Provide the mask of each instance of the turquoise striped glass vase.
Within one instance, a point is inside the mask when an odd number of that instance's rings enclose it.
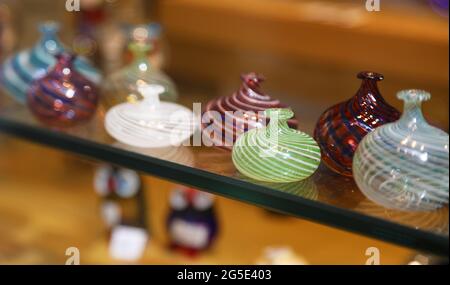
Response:
[[[319,166],[321,155],[319,146],[313,138],[305,133],[289,128],[287,121],[295,114],[289,109],[267,109],[264,114],[271,120],[266,127],[251,130],[241,135],[233,146],[232,157],[233,162],[238,171],[244,175],[259,181],[279,183],[285,183],[299,181],[311,176]]]
[[[0,67],[0,85],[6,92],[10,96],[20,103],[25,103],[27,95],[33,82],[44,77],[48,72],[54,68],[57,62],[56,56],[68,50],[60,41],[57,36],[59,29],[59,24],[56,22],[49,21],[39,24],[39,30],[41,34],[41,38],[33,48],[22,51],[6,59]],[[95,84],[100,84],[102,77],[100,72],[92,66],[86,58],[80,57],[76,57],[74,64],[75,69],[86,78]]]
[[[405,90],[398,93],[397,97],[404,101],[404,113],[398,121],[380,127],[366,136],[359,145],[356,151],[353,162],[353,173],[357,184],[363,193],[372,201],[388,208],[409,211],[430,211],[439,208],[448,203],[449,197],[449,135],[445,132],[429,125],[425,120],[422,114],[421,107],[422,102],[430,99],[430,94],[421,90]]]

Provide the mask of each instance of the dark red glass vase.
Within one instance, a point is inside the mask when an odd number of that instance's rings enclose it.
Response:
[[[204,120],[212,123],[208,124],[203,124],[203,134],[213,142],[215,146],[220,146],[230,150],[239,135],[262,124],[267,124],[268,119],[262,114],[266,109],[273,108],[287,108],[287,106],[278,100],[272,98],[263,91],[261,87],[264,77],[258,74],[253,72],[241,75],[242,84],[238,90],[229,96],[221,97],[208,102],[204,111]],[[213,127],[215,131],[220,136],[213,138],[209,137],[209,132],[207,135],[205,128],[211,126]],[[293,118],[288,121],[289,126],[296,129],[298,124],[297,119]]]
[[[69,126],[89,120],[95,113],[98,104],[99,96],[98,90],[94,83],[90,81],[74,69],[73,64],[76,56],[66,53],[57,56],[57,63],[53,69],[44,77],[34,82],[31,87],[27,95],[27,103],[32,113],[41,121],[49,125],[61,127]]]
[[[398,120],[400,116],[400,112],[386,102],[380,93],[376,82],[383,80],[383,75],[373,72],[364,72],[358,73],[357,77],[362,80],[362,84],[356,94],[349,100],[333,106],[325,111],[318,120],[314,133],[314,137],[321,149],[323,162],[332,170],[340,174],[351,177],[352,175],[352,162],[354,153],[359,143],[365,135],[381,125]]]

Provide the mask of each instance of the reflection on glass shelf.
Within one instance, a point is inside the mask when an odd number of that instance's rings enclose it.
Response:
[[[395,222],[413,227],[416,229],[421,230],[432,231],[436,233],[449,236],[449,226],[448,222],[449,218],[448,206],[431,212],[408,212],[388,209],[378,205],[369,200],[365,199],[355,208],[355,210],[369,215],[391,220]]]
[[[252,183],[260,185],[282,192],[308,199],[313,200],[313,201],[318,200],[319,196],[319,192],[317,190],[316,184],[311,177],[298,182],[288,183],[273,183],[256,181],[256,180],[245,177],[241,175],[237,175],[237,178]]]
[[[149,148],[145,149],[129,146],[122,143],[113,143],[112,145],[115,147],[132,152],[138,153],[142,155],[159,158],[160,159],[170,161],[182,165],[191,167],[195,167],[195,157],[191,147],[173,147],[153,148]]]
[[[417,248],[443,253],[448,250],[448,206],[433,212],[401,212],[389,210],[374,204],[364,197],[352,179],[335,174],[322,164],[311,178],[298,182],[283,184],[258,182],[240,175],[233,165],[230,151],[212,147],[171,147],[159,149],[143,149],[131,147],[115,141],[105,131],[103,125],[104,112],[100,109],[93,120],[87,124],[66,129],[56,129],[45,126],[36,121],[25,107],[12,103],[0,109],[0,130],[21,137],[48,144],[98,159],[113,162],[118,161],[110,158],[114,155],[121,156],[128,162],[124,166],[141,170],[221,195],[270,208],[274,210],[301,217],[375,237]],[[377,236],[377,231],[381,228],[390,234]],[[167,168],[170,173],[166,175],[161,175],[160,168]],[[91,152],[81,151],[80,142],[83,148],[93,148]],[[147,168],[141,168],[142,164],[151,165]],[[111,149],[121,151],[110,154]],[[48,142],[51,140],[61,140],[61,142]],[[28,136],[29,132],[34,132],[34,136]],[[200,176],[209,180],[199,180]],[[408,238],[414,241],[403,241]]]

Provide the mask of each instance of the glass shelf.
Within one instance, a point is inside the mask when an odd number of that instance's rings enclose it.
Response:
[[[272,184],[253,181],[239,175],[233,165],[230,152],[222,149],[209,147],[173,147],[161,149],[137,149],[115,142],[105,131],[103,125],[104,113],[101,109],[90,123],[69,129],[59,130],[42,125],[35,120],[25,107],[8,101],[0,103],[0,131],[14,136],[78,154],[89,158],[119,165],[230,198],[287,214],[405,246],[441,255],[448,255],[448,221],[449,217],[448,206],[434,212],[421,213],[392,211],[376,205],[366,199],[358,189],[352,179],[343,177],[333,173],[321,165],[317,172],[310,178],[301,182],[286,184]],[[0,94],[3,99],[5,94]]]

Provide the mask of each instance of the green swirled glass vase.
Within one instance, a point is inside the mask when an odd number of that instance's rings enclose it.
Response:
[[[305,133],[289,128],[287,121],[293,117],[293,112],[288,109],[267,109],[264,114],[271,120],[266,127],[251,130],[240,136],[233,147],[232,156],[233,163],[240,173],[256,180],[261,181],[279,183],[285,183],[299,181],[311,176],[319,166],[321,155],[319,146],[313,138]]]
[[[423,90],[405,90],[397,94],[398,98],[404,100],[404,113],[398,121],[379,127],[365,137],[358,146],[353,162],[353,172],[355,180],[361,190],[370,200],[387,208],[412,211],[428,211],[437,209],[448,203],[449,197],[449,135],[445,132],[430,125],[426,122],[422,114],[421,107],[422,102],[430,99],[431,95]]]

